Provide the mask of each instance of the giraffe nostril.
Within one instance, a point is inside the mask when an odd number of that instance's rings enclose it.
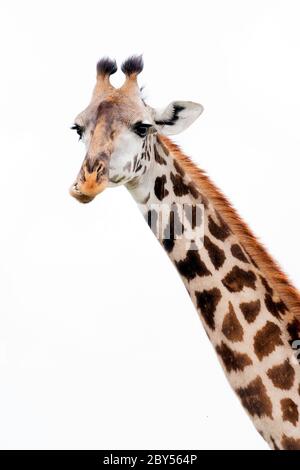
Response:
[[[102,175],[104,172],[105,166],[103,162],[99,162],[98,166],[97,167],[97,173],[98,175]]]

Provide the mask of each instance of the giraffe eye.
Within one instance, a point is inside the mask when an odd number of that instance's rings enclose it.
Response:
[[[135,133],[142,138],[144,138],[147,134],[150,127],[152,127],[152,125],[147,123],[144,123],[140,121],[136,123],[135,123],[132,128]]]
[[[78,124],[75,123],[71,128],[72,130],[76,130],[76,131],[79,136],[79,140],[81,140],[84,132],[84,128]]]

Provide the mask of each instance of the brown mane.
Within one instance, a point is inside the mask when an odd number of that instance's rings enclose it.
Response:
[[[287,276],[281,269],[277,263],[271,256],[263,245],[258,240],[246,224],[240,217],[229,201],[213,183],[203,170],[199,169],[187,156],[183,154],[178,146],[165,136],[160,135],[159,138],[165,146],[179,162],[183,168],[191,177],[193,181],[199,188],[202,194],[209,199],[233,232],[236,234],[243,246],[265,276],[270,284],[285,303],[296,318],[300,319],[300,293],[292,284]]]

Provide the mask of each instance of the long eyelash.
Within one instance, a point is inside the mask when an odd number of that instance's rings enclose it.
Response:
[[[137,121],[134,125],[142,125],[146,127],[150,127],[153,125],[151,124],[150,123],[141,121]]]
[[[143,123],[142,121],[138,121],[132,126],[132,130],[141,137],[145,137],[148,129],[152,127],[152,125],[147,123]],[[139,128],[143,128],[146,129],[146,133],[142,132],[139,131]]]
[[[79,125],[75,123],[71,128],[72,130],[76,130],[76,131],[79,136],[79,140],[83,139],[82,138],[83,132],[84,134],[84,128]]]

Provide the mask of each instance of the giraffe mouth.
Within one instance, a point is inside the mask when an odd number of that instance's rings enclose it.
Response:
[[[69,193],[70,191],[71,196],[72,196],[80,202],[85,204],[91,202],[94,198],[96,196],[87,195],[81,192],[78,186],[78,184],[76,181],[71,187]]]

